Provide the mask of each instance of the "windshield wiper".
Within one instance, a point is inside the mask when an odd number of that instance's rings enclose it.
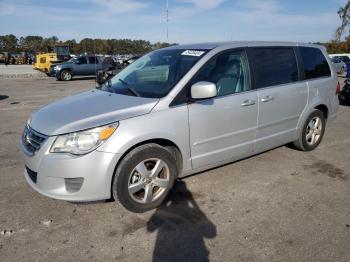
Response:
[[[117,79],[124,84],[128,90],[136,96],[141,97],[141,95],[128,83],[124,80],[120,79]]]

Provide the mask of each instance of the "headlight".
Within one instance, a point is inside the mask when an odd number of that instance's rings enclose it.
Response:
[[[109,125],[95,128],[78,132],[70,133],[65,135],[61,135],[57,137],[50,150],[51,153],[68,153],[76,155],[81,155],[89,153],[93,151],[108,139],[114,132],[118,128],[118,123],[110,124]]]

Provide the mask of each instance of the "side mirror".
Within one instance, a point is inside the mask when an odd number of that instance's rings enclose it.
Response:
[[[79,60],[75,60],[74,63],[76,64],[80,64]]]
[[[191,98],[194,99],[205,99],[212,98],[217,96],[217,89],[215,84],[210,82],[201,81],[196,83],[191,86]]]

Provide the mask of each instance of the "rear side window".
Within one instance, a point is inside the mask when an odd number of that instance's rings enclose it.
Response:
[[[293,48],[281,48],[276,47],[272,48],[252,48],[253,61],[253,65],[255,77],[256,86],[259,88],[283,84],[294,82],[298,80],[298,70],[295,55]]]
[[[327,77],[331,76],[331,73],[330,68],[326,59],[321,50],[317,48],[307,47],[299,47],[300,52],[304,68],[305,78],[306,79],[311,79],[323,77]]]

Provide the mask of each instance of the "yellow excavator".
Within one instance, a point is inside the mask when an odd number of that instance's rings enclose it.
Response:
[[[65,45],[57,45],[53,47],[53,51],[52,52],[44,53],[37,54],[35,57],[35,63],[33,64],[33,68],[37,70],[41,71],[47,74],[49,74],[50,66],[53,64],[58,63],[69,60],[71,58],[69,50],[69,46]]]

